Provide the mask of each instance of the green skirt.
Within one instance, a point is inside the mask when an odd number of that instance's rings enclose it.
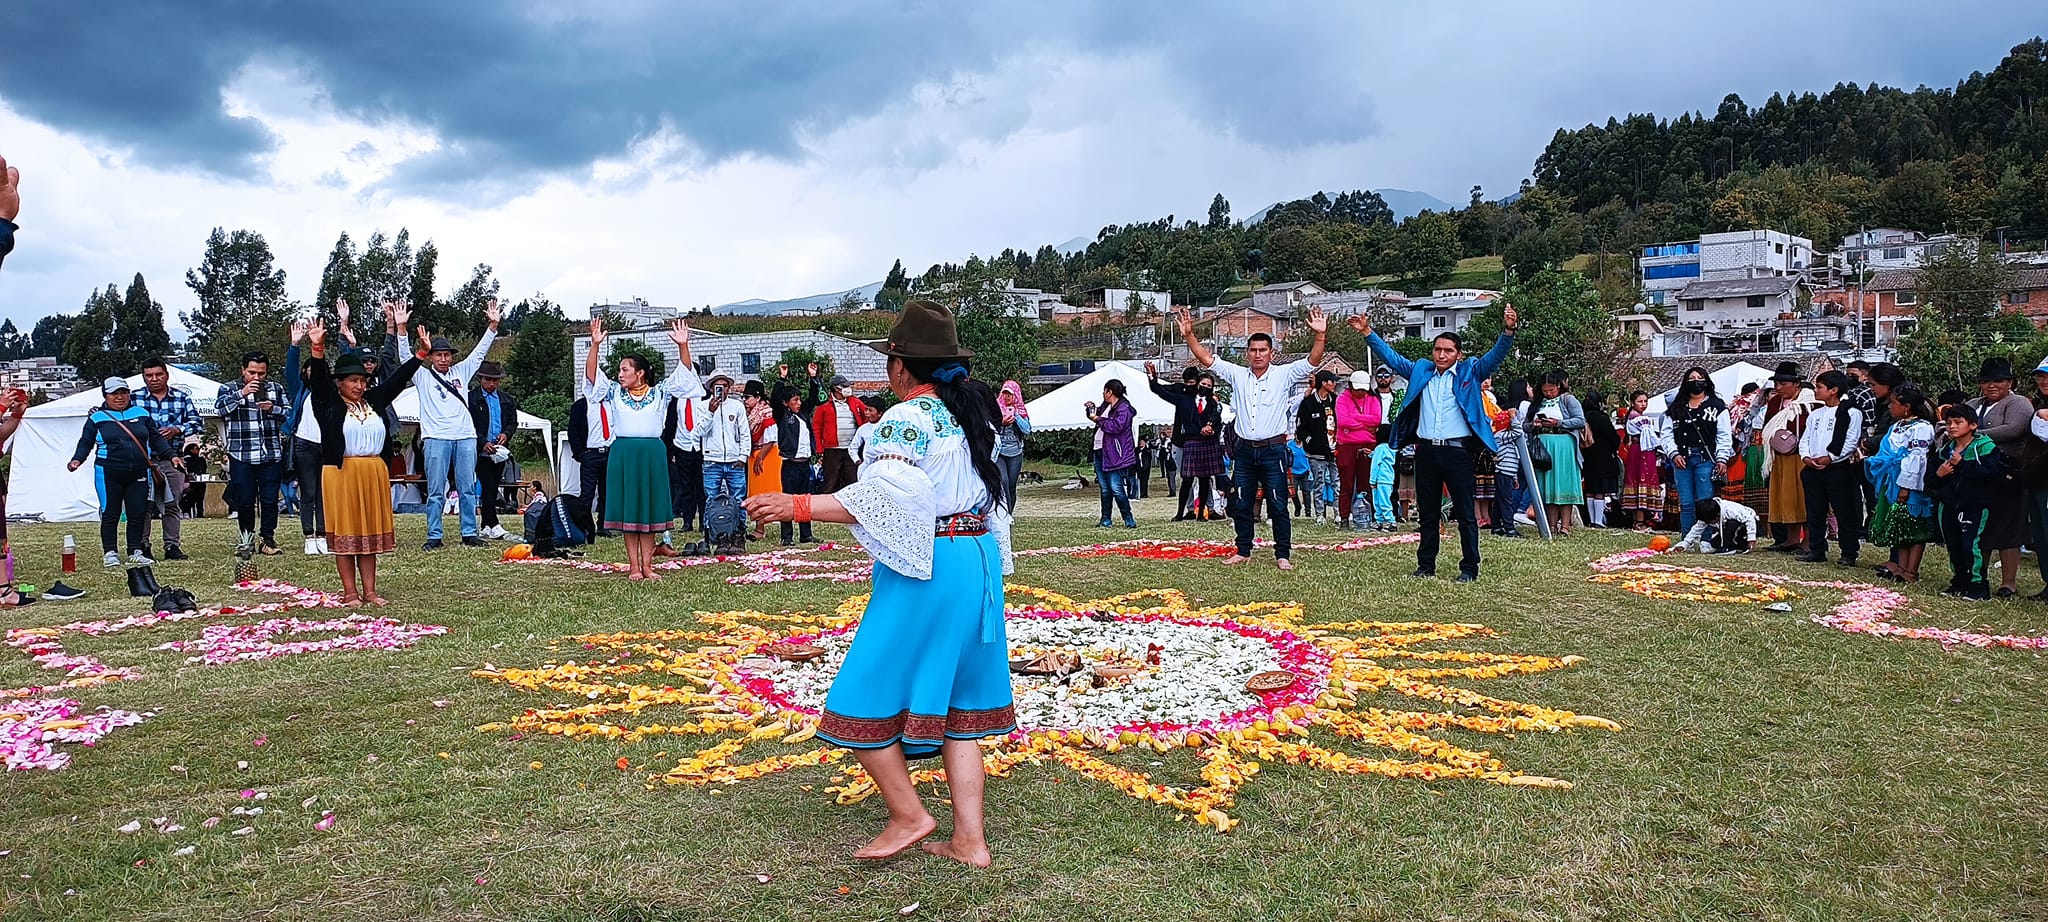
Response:
[[[1935,538],[1935,523],[1930,519],[1913,516],[1905,506],[1880,498],[1870,529],[1869,540],[1878,546],[1897,547],[1926,544]]]
[[[611,446],[607,460],[603,528],[631,533],[658,533],[668,529],[674,515],[666,450],[660,438],[618,438]]]

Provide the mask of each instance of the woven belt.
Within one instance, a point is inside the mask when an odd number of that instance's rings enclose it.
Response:
[[[988,533],[986,517],[975,513],[960,513],[938,518],[935,522],[935,536],[940,537],[962,536],[967,537],[977,537]]]

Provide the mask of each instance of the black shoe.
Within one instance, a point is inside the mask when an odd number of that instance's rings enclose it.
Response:
[[[1828,561],[1828,557],[1824,554],[1812,554],[1800,554],[1794,558],[1796,561],[1808,563],[1823,563]]]
[[[2041,602],[2048,602],[2048,587],[2042,591],[2025,597],[2027,600]],[[44,592],[45,597],[49,597],[49,589]],[[61,583],[56,585],[62,585]]]
[[[1188,517],[1184,514],[1177,514],[1169,521],[1174,522],[1178,522],[1185,521]]]
[[[1510,539],[1520,539],[1524,535],[1515,529],[1508,529],[1499,533],[1499,537]]]
[[[435,538],[430,538],[423,543],[422,549],[426,551],[435,551],[443,548],[443,543],[441,539]]]
[[[153,597],[156,593],[148,589],[142,575],[142,568],[131,568],[126,570],[128,591],[131,597]]]
[[[151,566],[134,567],[131,572],[139,573],[141,587],[151,595],[154,596],[162,592],[164,588],[156,580]]]
[[[2012,598],[2018,594],[2015,589],[2008,587],[2001,587],[1997,589],[1995,594],[1997,598],[2002,599]]]
[[[283,553],[272,538],[266,537],[260,540],[259,553],[265,556],[276,556]]]
[[[466,547],[484,547],[488,545],[483,539],[477,536],[472,535],[461,537],[461,544]]]
[[[189,555],[182,551],[180,545],[174,544],[167,544],[163,560],[180,561],[191,559]]]
[[[1436,575],[1434,569],[1426,569],[1418,568],[1411,574],[1411,578],[1420,579],[1433,579]]]
[[[57,601],[71,601],[81,598],[86,594],[84,590],[69,586],[58,580],[42,591],[41,597],[46,600]]]
[[[1476,573],[1461,572],[1459,575],[1453,578],[1452,582],[1457,583],[1470,583],[1479,581]]]
[[[1838,566],[1845,568],[1853,569],[1859,566],[1855,558],[1854,557],[1844,558],[1837,562]]]

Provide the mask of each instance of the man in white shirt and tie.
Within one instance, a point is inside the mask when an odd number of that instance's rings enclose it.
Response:
[[[1311,308],[1306,321],[1315,338],[1308,357],[1275,368],[1271,363],[1274,350],[1271,335],[1253,333],[1247,342],[1245,367],[1219,359],[1196,338],[1191,315],[1186,307],[1176,308],[1176,323],[1195,361],[1231,387],[1237,439],[1233,456],[1233,479],[1236,487],[1230,511],[1236,526],[1236,555],[1223,561],[1230,566],[1250,560],[1254,533],[1252,504],[1261,485],[1265,489],[1279,569],[1291,571],[1291,523],[1287,506],[1292,457],[1286,440],[1291,431],[1291,393],[1312,375],[1324,355],[1328,319],[1320,308]]]
[[[462,543],[466,546],[484,546],[479,531],[476,489],[478,438],[469,406],[468,386],[494,342],[500,319],[499,303],[494,297],[486,305],[487,330],[468,356],[459,363],[454,360],[453,348],[445,338],[430,337],[424,325],[416,329],[430,359],[414,373],[413,387],[418,397],[418,410],[427,485],[427,539],[422,548],[430,551],[443,547],[442,523],[451,465],[457,489]]]

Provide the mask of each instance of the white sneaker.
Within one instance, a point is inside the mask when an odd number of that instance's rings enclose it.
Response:
[[[103,555],[103,566],[107,568],[118,568],[122,566],[121,558],[118,552],[108,551]]]
[[[155,562],[153,559],[145,555],[139,550],[132,551],[127,559],[130,566],[140,567],[147,566],[153,566]]]
[[[495,540],[505,540],[510,537],[508,532],[501,526],[492,526],[490,537]]]
[[[332,554],[329,546],[328,541],[325,537],[315,537],[318,545],[318,554],[325,556]]]
[[[319,546],[319,538],[309,536],[304,539],[304,554],[308,556],[317,556],[323,553]]]

